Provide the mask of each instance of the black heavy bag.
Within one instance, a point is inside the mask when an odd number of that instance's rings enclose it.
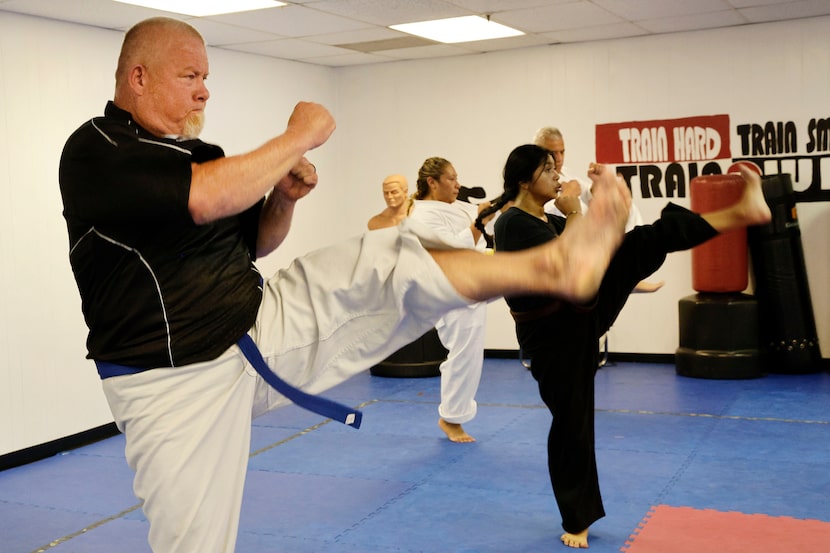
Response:
[[[806,373],[819,371],[821,358],[798,221],[790,174],[763,176],[762,183],[764,195],[772,213],[771,223],[749,228],[748,238],[755,286],[755,295],[758,301],[761,342],[769,372],[784,373]]]
[[[433,328],[418,339],[400,349],[370,369],[370,373],[374,376],[406,378],[432,377],[440,376],[440,366],[447,358],[448,351],[441,342],[436,330]]]

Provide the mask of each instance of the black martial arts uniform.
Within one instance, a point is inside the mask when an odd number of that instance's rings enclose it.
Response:
[[[506,299],[516,322],[517,337],[525,357],[531,359],[531,372],[538,383],[541,397],[553,415],[548,441],[548,464],[553,490],[562,518],[562,527],[569,533],[580,533],[605,514],[599,489],[594,442],[594,378],[599,362],[598,341],[615,320],[635,286],[661,266],[667,253],[691,248],[717,235],[717,231],[697,214],[670,203],[655,223],[636,227],[628,233],[609,265],[596,297],[587,305],[574,305],[551,297],[537,296],[510,297]],[[496,251],[523,250],[554,239],[564,230],[566,219],[550,215],[547,223],[514,206],[497,219],[495,226]]]

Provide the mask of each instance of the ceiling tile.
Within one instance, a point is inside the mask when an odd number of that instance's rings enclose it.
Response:
[[[537,46],[553,42],[543,35],[532,34],[493,40],[471,41],[458,44],[469,49],[483,52],[496,51],[517,48]]]
[[[310,8],[318,9],[354,19],[367,22],[381,26],[468,15],[474,15],[469,11],[444,0],[322,0],[305,4]]]
[[[462,48],[457,45],[441,44],[434,45],[394,50],[386,50],[381,53],[384,57],[388,57],[398,59],[410,59],[431,58],[466,55],[479,53]]]
[[[215,46],[220,46],[228,44],[236,44],[261,41],[272,40],[285,37],[281,35],[236,26],[218,22],[207,18],[198,18],[189,21],[202,35],[208,45]]]
[[[340,67],[358,65],[373,64],[394,61],[394,59],[371,53],[366,53],[355,52],[347,54],[332,56],[314,57],[303,60],[308,63],[330,66],[336,66]]]
[[[632,21],[678,16],[683,16],[701,13],[724,11],[731,9],[730,3],[726,0],[592,0],[595,4],[612,13]]]
[[[339,47],[362,52],[378,52],[408,48],[418,47],[428,45],[435,44],[435,41],[430,40],[414,36],[407,36],[397,38],[375,41],[341,44],[335,45]]]
[[[635,24],[628,22],[615,23],[574,29],[569,29],[542,34],[553,43],[568,43],[589,41],[606,40],[639,36],[649,34],[647,30]]]
[[[507,2],[503,0],[447,0],[451,3],[481,15],[490,14],[513,10],[531,8],[546,7],[555,4],[559,4],[572,2],[575,0],[511,0]]]
[[[657,19],[649,19],[637,21],[637,25],[653,33],[669,33],[740,25],[748,23],[740,14],[734,11],[724,11],[722,12],[712,12],[700,14],[671,17],[665,17]]]
[[[277,34],[290,37],[298,37],[349,31],[367,28],[371,26],[365,23],[297,5],[291,5],[279,8],[213,16],[209,19],[238,26]]]
[[[314,36],[314,41],[326,44],[338,44],[355,43],[394,39],[408,36],[412,36],[394,30],[383,27],[373,27],[365,29]]]
[[[241,51],[288,59],[300,60],[311,57],[331,56],[349,53],[351,51],[332,46],[296,39],[288,38],[284,39],[231,45],[224,46],[225,49]]]
[[[758,6],[767,6],[775,4],[782,4],[791,3],[795,0],[729,0],[729,2],[732,6],[736,8],[740,8]]]
[[[750,7],[741,9],[740,13],[748,20],[755,23],[777,21],[792,19],[812,17],[830,14],[830,0],[803,0],[790,2],[784,4],[778,3],[765,6]]]
[[[514,10],[494,15],[492,19],[500,23],[528,32],[547,32],[568,29],[622,22],[622,18],[606,11],[590,2],[583,1],[544,7],[534,9]]]
[[[107,28],[124,30],[136,23],[146,18],[160,15],[173,15],[169,13],[106,0],[85,0],[74,2],[70,2],[63,0],[11,0],[0,4],[0,10],[5,10],[53,19]]]
[[[0,0],[0,12],[12,12],[122,31],[147,17],[166,16],[187,20],[198,28],[210,45],[237,49],[280,58],[306,60],[322,65],[350,65],[400,59],[426,58],[519,48],[544,44],[599,40],[830,15],[830,0],[417,0],[288,0],[289,6],[203,18],[197,18],[123,4],[112,0]],[[527,34],[521,37],[448,46],[442,45],[404,48],[370,54],[335,47],[339,44],[372,43],[411,36],[386,28],[390,24],[489,13],[494,21],[519,29]]]

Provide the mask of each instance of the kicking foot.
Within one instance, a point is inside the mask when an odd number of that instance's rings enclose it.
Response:
[[[746,184],[744,192],[736,207],[738,207],[743,218],[746,226],[765,224],[771,220],[771,214],[769,208],[764,198],[760,175],[745,165],[739,165],[739,171]]]
[[[569,222],[561,237],[539,247],[546,250],[545,255],[540,256],[542,274],[552,275],[553,279],[547,281],[556,286],[549,292],[577,303],[585,303],[594,298],[612,257],[622,242],[631,202],[630,191],[623,180],[611,172],[610,168],[599,164],[592,164],[589,173],[593,182],[591,207],[586,215]]]
[[[448,422],[442,419],[439,419],[438,424],[441,429],[445,432],[450,441],[458,443],[469,443],[477,441],[474,438],[465,432],[461,424],[453,423]]]
[[[592,181],[591,191],[592,195],[591,208],[600,208],[603,212],[597,214],[596,224],[600,225],[604,224],[610,226],[617,235],[620,227],[624,230],[628,218],[632,202],[631,193],[622,177],[618,174],[614,174],[608,166],[596,163],[591,163],[587,174]],[[599,204],[593,202],[597,199],[601,200]],[[587,218],[591,218],[590,213]],[[598,194],[599,198],[594,197]]]
[[[588,529],[583,530],[585,531],[575,534],[566,532],[562,534],[560,538],[563,544],[572,548],[589,548],[587,539],[588,533]]]
[[[771,219],[770,210],[764,198],[760,175],[744,165],[739,165],[739,172],[745,183],[743,193],[737,202],[726,208],[702,214],[703,218],[719,233],[723,233],[738,229],[743,229],[749,226],[768,223]]]

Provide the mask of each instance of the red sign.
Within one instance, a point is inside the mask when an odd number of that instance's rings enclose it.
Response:
[[[730,139],[730,127],[728,115],[712,115],[674,119],[601,124],[596,126],[596,157],[598,162],[609,164],[645,164],[702,161],[731,158]]]

